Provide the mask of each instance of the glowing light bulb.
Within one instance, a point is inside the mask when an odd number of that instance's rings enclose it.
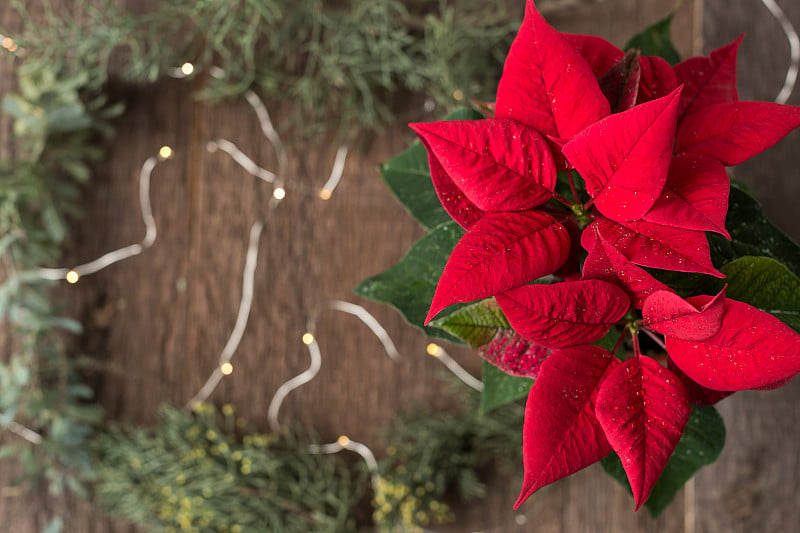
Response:
[[[194,66],[191,62],[186,62],[181,65],[180,69],[181,73],[185,76],[190,76],[194,71]]]
[[[11,48],[16,46],[15,45],[13,41],[10,37],[4,37],[0,43],[0,45],[4,48],[11,51]]]
[[[226,362],[220,365],[220,370],[222,374],[227,376],[228,375],[232,374],[233,370],[233,366],[230,362]]]
[[[337,442],[338,445],[343,448],[347,447],[350,443],[350,439],[346,435],[342,435],[338,437]]]
[[[284,199],[286,195],[286,190],[281,187],[276,187],[273,192],[273,196],[275,199],[280,200]]]
[[[438,345],[434,343],[429,343],[426,348],[426,351],[430,356],[437,357],[441,354],[441,349]]]
[[[463,92],[459,89],[456,89],[453,93],[453,98],[457,101],[459,101],[463,100],[464,96]]]
[[[319,193],[319,197],[323,200],[328,200],[330,199],[332,195],[332,191],[328,189],[321,189]]]
[[[302,342],[306,345],[310,345],[315,341],[314,334],[308,332],[302,335]]]
[[[172,158],[174,153],[171,147],[166,145],[159,148],[158,156],[160,160],[165,161]]]
[[[79,273],[74,270],[71,270],[66,273],[65,278],[65,279],[68,283],[73,284],[77,283],[79,281],[80,277]]]

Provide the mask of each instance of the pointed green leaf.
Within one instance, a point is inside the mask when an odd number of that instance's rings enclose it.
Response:
[[[644,56],[660,56],[672,65],[676,64],[680,61],[680,57],[671,40],[670,35],[670,28],[673,17],[673,14],[670,15],[658,22],[650,26],[640,33],[636,35],[626,44],[625,49],[628,50],[633,48],[639,49]]]
[[[390,304],[399,310],[409,323],[422,329],[430,336],[456,342],[457,338],[438,328],[422,326],[431,303],[437,284],[449,256],[458,241],[465,232],[454,222],[450,221],[435,227],[429,234],[418,241],[397,264],[382,273],[362,281],[354,290],[357,294],[370,299]]]
[[[429,230],[440,224],[452,220],[441,205],[432,183],[429,169],[427,153],[425,149],[419,141],[415,141],[409,148],[381,165],[380,170],[385,181],[398,200],[421,225]],[[468,108],[461,108],[447,115],[443,120],[476,120],[484,118],[479,112]]]
[[[493,297],[465,307],[445,317],[433,321],[428,325],[442,329],[460,338],[474,348],[479,348],[487,344],[499,333],[512,328]]]
[[[484,387],[481,396],[480,413],[486,413],[498,407],[525,397],[533,384],[534,380],[525,378],[510,376],[484,360],[483,367],[483,381]]]
[[[726,294],[728,298],[744,302],[773,315],[785,323],[796,331],[800,332],[800,278],[791,272],[785,265],[774,259],[767,257],[759,257],[745,256],[723,266],[720,270],[727,276],[726,280],[729,285]]]
[[[726,226],[731,235],[731,242],[716,234],[708,234],[712,260],[715,265],[722,265],[744,256],[769,256],[785,264],[794,274],[800,274],[800,247],[782,231],[767,220],[758,202],[738,186],[732,183]]]
[[[680,488],[703,466],[715,462],[725,443],[725,429],[723,419],[712,406],[694,406],[683,434],[670,459],[645,504],[653,517],[657,516],[666,508]],[[628,480],[619,457],[614,452],[601,461],[603,468],[615,479],[630,491]]]

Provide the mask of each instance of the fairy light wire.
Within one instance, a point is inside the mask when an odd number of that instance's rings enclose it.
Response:
[[[307,322],[307,330],[313,333],[316,329],[316,325],[317,319],[322,310],[327,309],[346,313],[357,317],[363,324],[367,326],[381,343],[385,351],[390,358],[397,361],[399,357],[399,352],[388,333],[374,316],[367,311],[364,307],[353,303],[339,300],[331,300],[316,309],[310,316]]]
[[[780,25],[787,38],[790,48],[790,64],[787,70],[783,86],[775,99],[775,103],[785,104],[793,93],[798,77],[800,70],[800,38],[793,25],[779,5],[773,0],[761,0],[762,4],[767,8]]]
[[[65,280],[75,284],[81,276],[93,274],[118,262],[140,254],[154,244],[157,237],[157,227],[153,215],[150,197],[150,185],[152,172],[159,163],[173,158],[173,150],[169,147],[164,145],[160,150],[158,155],[147,158],[140,169],[139,178],[139,201],[141,214],[145,227],[145,237],[139,242],[111,251],[89,262],[70,268],[41,268],[35,270],[41,279],[53,280]]]
[[[448,354],[444,348],[437,344],[432,343],[427,346],[426,350],[428,354],[438,360],[459,379],[466,385],[480,393],[483,389],[483,382],[473,376]]]
[[[264,223],[257,221],[251,227],[247,252],[242,278],[242,294],[235,324],[227,341],[219,357],[219,363],[207,380],[197,393],[188,403],[186,407],[190,409],[196,405],[208,399],[225,375],[229,375],[234,370],[230,362],[238,347],[245,332],[253,302],[255,273],[257,264],[260,238]]]
[[[334,454],[346,450],[354,452],[361,456],[370,473],[373,486],[377,486],[377,482],[380,477],[378,464],[374,454],[368,446],[362,443],[355,441],[342,434],[335,442],[321,445],[310,445],[309,452],[313,454]]]
[[[269,406],[267,415],[268,423],[272,431],[276,432],[280,431],[279,412],[284,401],[291,392],[314,379],[321,369],[322,357],[318,344],[315,338],[311,335],[310,342],[303,342],[307,347],[311,361],[309,368],[296,376],[288,380],[279,387],[274,394]]]

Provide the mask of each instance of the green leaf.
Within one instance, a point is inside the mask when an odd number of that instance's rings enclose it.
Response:
[[[634,36],[625,46],[626,50],[634,48],[639,49],[644,56],[660,56],[672,65],[676,64],[680,61],[680,57],[671,40],[670,35],[670,28],[674,13],[670,15],[658,22],[650,26],[640,33]]]
[[[457,338],[440,329],[423,325],[439,279],[449,256],[464,232],[455,222],[450,221],[436,227],[427,235],[414,244],[401,261],[384,272],[361,282],[354,290],[357,294],[370,299],[390,304],[399,310],[409,323],[422,329],[430,336],[459,343]]]
[[[461,339],[474,348],[479,348],[487,344],[500,332],[511,329],[510,325],[496,301],[492,298],[464,307],[445,317],[432,321],[429,325],[446,331]]]
[[[758,202],[743,190],[732,184],[726,226],[732,238],[730,242],[720,235],[708,234],[712,260],[715,265],[722,265],[744,256],[769,256],[785,264],[794,273],[800,275],[800,247],[782,231],[767,220]]]
[[[653,517],[657,516],[666,508],[680,488],[703,466],[715,462],[725,443],[725,429],[723,420],[715,408],[708,406],[694,406],[684,432],[670,459],[645,504]],[[603,468],[615,479],[630,491],[630,486],[621,462],[617,454],[613,452],[601,461]]]
[[[785,266],[777,260],[767,257],[755,257],[747,256],[738,259],[721,267],[720,271],[727,276],[726,280],[729,285],[725,296],[736,300],[744,302],[773,315],[800,333],[800,279]]]
[[[398,200],[421,225],[429,230],[440,224],[452,220],[441,205],[431,180],[427,152],[419,141],[415,141],[409,148],[381,165],[380,170],[385,181]],[[479,112],[468,108],[461,108],[447,115],[443,120],[476,120],[484,118]]]
[[[534,381],[531,379],[511,376],[484,360],[483,365],[483,381],[484,387],[481,395],[480,412],[486,413],[498,407],[515,401],[526,396]]]

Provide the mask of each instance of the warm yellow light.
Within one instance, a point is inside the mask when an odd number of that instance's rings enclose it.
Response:
[[[65,278],[65,279],[68,283],[73,284],[77,283],[79,281],[80,277],[79,273],[74,270],[71,270],[66,273]]]
[[[308,332],[303,334],[302,338],[302,342],[306,345],[308,345],[312,344],[315,340],[314,335]]]
[[[457,101],[459,101],[463,100],[464,96],[463,92],[459,89],[456,89],[453,93],[453,98]]]
[[[170,159],[173,155],[174,153],[171,147],[170,147],[166,145],[160,148],[158,153],[159,157],[162,161]]]
[[[332,191],[331,191],[327,189],[321,189],[319,193],[319,197],[323,200],[328,200],[330,199],[332,195]]]
[[[343,448],[347,447],[350,443],[350,439],[346,435],[342,435],[338,437],[337,442],[338,445]]]
[[[13,53],[14,52],[18,49],[18,46],[15,44],[11,44],[13,45],[8,48],[8,51]]]
[[[438,357],[441,352],[441,347],[434,343],[431,343],[427,345],[426,350],[429,356]]]
[[[220,365],[220,370],[222,374],[227,376],[228,375],[232,374],[233,370],[233,366],[230,362],[226,362]]]
[[[2,47],[10,51],[12,47],[16,47],[13,41],[10,37],[4,37],[0,43]]]
[[[280,200],[284,199],[286,195],[286,190],[281,187],[276,187],[273,192],[273,196],[275,199]]]
[[[194,68],[193,64],[189,62],[185,62],[180,68],[182,74],[186,76],[190,75],[194,72]]]

